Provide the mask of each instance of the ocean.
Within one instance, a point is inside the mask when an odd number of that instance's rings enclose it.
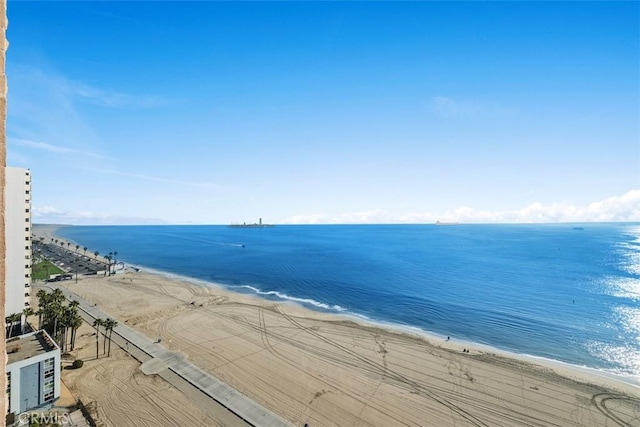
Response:
[[[504,351],[549,359],[614,374],[635,383],[640,383],[640,224],[588,224],[501,225],[319,225],[236,228],[224,226],[71,226],[58,229],[58,235],[102,254],[118,251],[118,259],[128,264],[221,285],[236,292],[253,293],[273,301],[293,301],[312,309],[358,317],[394,326],[492,347]]]

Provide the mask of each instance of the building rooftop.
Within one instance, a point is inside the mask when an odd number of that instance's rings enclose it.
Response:
[[[18,362],[59,348],[46,332],[42,330],[6,340],[6,349],[8,357],[7,365]]]

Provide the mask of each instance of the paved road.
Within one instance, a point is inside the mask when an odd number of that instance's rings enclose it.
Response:
[[[97,260],[77,251],[50,243],[41,242],[37,240],[33,240],[33,250],[34,258],[45,258],[66,272],[87,275],[104,274],[107,268],[105,263]]]
[[[231,427],[242,427],[251,426],[270,427],[291,426],[288,422],[186,360],[182,354],[168,350],[160,344],[131,328],[120,323],[113,329],[112,342],[118,345],[142,363],[140,369],[147,374],[157,374],[184,393],[223,425]],[[33,285],[37,287],[61,290],[69,300],[79,301],[79,313],[87,323],[92,324],[96,318],[108,319],[109,315],[65,288],[52,283],[45,285]]]

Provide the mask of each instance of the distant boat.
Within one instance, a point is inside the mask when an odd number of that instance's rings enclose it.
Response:
[[[439,220],[434,224],[438,225],[442,225],[440,226],[447,225],[458,225],[459,223],[460,222],[448,221],[439,221]]]
[[[573,227],[573,230],[584,230],[584,227]]]

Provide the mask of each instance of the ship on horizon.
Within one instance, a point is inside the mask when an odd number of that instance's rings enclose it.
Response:
[[[458,225],[461,223],[454,221],[443,221],[437,220],[435,224],[438,225]]]
[[[259,218],[259,222],[258,223],[254,223],[248,224],[245,222],[241,224],[230,224],[229,227],[236,228],[259,228],[272,227],[275,225],[271,224],[263,224],[262,219],[263,218]]]

